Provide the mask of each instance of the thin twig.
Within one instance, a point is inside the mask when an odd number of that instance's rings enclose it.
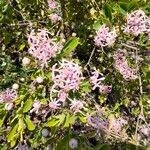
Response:
[[[7,0],[9,4],[16,12],[22,16],[23,20],[26,20],[24,16],[21,12],[22,11],[17,10],[13,5],[11,1],[12,0]]]
[[[87,65],[88,66],[89,65],[93,55],[95,50],[95,48],[93,48],[93,49],[90,56],[88,61],[86,65],[85,64],[85,69]]]
[[[137,48],[127,44],[123,43],[121,43],[121,45],[129,48],[135,50],[137,50]]]

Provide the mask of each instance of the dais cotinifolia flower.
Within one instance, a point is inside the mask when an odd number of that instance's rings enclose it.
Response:
[[[102,82],[104,79],[105,81],[105,77],[101,77],[101,79],[99,76],[100,74],[103,75],[100,73],[99,72],[95,67],[94,70],[91,74],[92,74],[90,77],[90,82],[92,85],[92,90],[96,90],[94,89],[98,88],[100,92],[106,94],[111,92],[111,88],[113,87],[107,85],[103,85]]]
[[[0,102],[9,102],[17,98],[18,95],[16,90],[14,89],[7,88],[6,90],[1,92],[0,95]]]
[[[49,103],[49,107],[54,110],[57,109],[60,104],[59,102],[65,102],[69,95],[69,91],[74,91],[79,89],[79,86],[81,82],[83,79],[81,68],[80,66],[72,61],[69,61],[65,59],[61,59],[63,60],[57,64],[53,65],[52,70],[52,79],[54,83],[54,84],[51,89],[50,95],[51,99],[51,102]],[[75,110],[73,111],[79,111],[82,107],[80,102],[80,107],[77,110],[75,107],[75,102],[79,102],[80,101],[73,101],[71,105],[71,109]],[[55,97],[53,100],[52,96],[54,92]],[[57,99],[56,96],[56,92],[57,94]]]
[[[124,32],[130,34],[135,35],[133,36],[137,36],[143,32],[145,32],[149,34],[150,28],[150,20],[147,15],[146,15],[144,11],[140,10],[137,10],[133,12],[129,14],[128,13],[126,20],[127,20],[126,25],[126,26],[122,28],[124,28]]]
[[[57,42],[53,39],[50,39],[48,33],[49,33],[47,29],[38,29],[36,33],[33,29],[29,35],[28,40],[28,42],[30,47],[29,48],[29,52],[33,57],[37,58],[40,62],[44,64],[47,63],[47,62],[50,58],[55,57],[57,53],[59,53],[62,48],[62,45],[59,43],[55,43]]]
[[[94,41],[96,46],[101,47],[112,46],[115,42],[117,34],[116,35],[116,31],[114,28],[111,32],[108,26],[107,28],[106,25],[102,25],[98,31],[96,33],[96,37],[95,35]]]
[[[123,50],[118,49],[114,54],[114,59],[115,61],[114,66],[120,73],[121,75],[122,73],[123,78],[128,81],[129,80],[135,80],[137,78],[135,70],[130,67],[126,58],[125,53]]]
[[[80,83],[83,78],[82,76],[81,67],[77,64],[72,61],[69,61],[65,59],[64,59],[59,63],[59,67],[57,67],[57,64],[53,65],[52,70],[52,78],[54,82],[54,86],[60,88],[62,90],[67,92],[68,91],[72,90],[74,91],[79,89],[79,87]]]

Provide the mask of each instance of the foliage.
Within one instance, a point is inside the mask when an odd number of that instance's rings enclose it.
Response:
[[[148,147],[150,141],[149,104],[149,81],[150,71],[149,60],[150,38],[150,2],[146,0],[66,0],[56,0],[56,4],[50,5],[50,1],[42,0],[1,0],[0,3],[0,98],[0,150],[28,147],[32,149],[71,149],[70,140],[74,138],[77,142],[73,143],[74,149],[95,149],[99,150],[120,149],[144,149]],[[122,32],[127,24],[127,16],[137,10],[142,10],[148,18],[146,24],[148,29],[137,35]],[[107,46],[100,46],[96,45],[96,35],[98,40],[101,32],[97,32],[103,27],[102,31],[109,28],[112,33],[107,35],[106,42]],[[37,49],[43,51],[48,47],[53,52],[57,43],[60,49],[55,54],[53,58],[48,52],[48,60],[44,63],[39,59],[39,55],[43,54],[43,59],[46,54],[42,52],[38,52]],[[17,93],[17,98],[7,98],[12,100],[5,100],[7,95],[5,91],[13,88]],[[125,80],[126,71],[125,67],[132,70],[135,78]],[[118,69],[115,62],[120,60],[124,61],[123,72]],[[63,71],[68,68],[73,72],[69,81],[67,80],[69,75],[63,76],[67,71]],[[123,57],[116,60],[115,54],[120,50]],[[107,40],[113,35],[114,42],[109,43]],[[67,97],[60,100],[61,94]],[[38,34],[36,35],[31,34],[33,30]],[[28,52],[32,46],[33,53]],[[8,92],[15,94],[13,90]],[[43,48],[44,43],[48,44]],[[41,47],[39,46],[41,41],[42,41]],[[31,41],[29,44],[29,36]],[[39,41],[36,39],[41,38]]]

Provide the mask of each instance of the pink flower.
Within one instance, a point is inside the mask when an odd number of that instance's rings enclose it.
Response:
[[[93,73],[92,71],[92,76],[90,78],[90,83],[92,84],[93,88],[91,89],[96,90],[94,89],[99,88],[99,91],[102,93],[106,94],[111,92],[111,86],[103,85],[102,86],[101,80],[102,82],[105,78],[106,77],[99,78],[100,73],[99,73],[98,69],[97,71],[95,67]]]
[[[102,80],[106,79],[104,78],[99,78],[100,73],[99,73],[98,69],[97,71],[95,67],[93,73],[92,71],[92,76],[90,76],[90,82],[93,86],[92,90],[93,89],[94,90],[98,87],[99,88]]]
[[[57,64],[53,65],[52,70],[52,78],[54,82],[54,85],[67,92],[67,91],[74,90],[78,90],[79,88],[80,83],[83,78],[82,75],[81,69],[78,64],[77,64],[72,61],[68,61],[64,59],[59,63],[60,67],[59,68],[55,66],[57,66]]]
[[[51,13],[50,18],[53,23],[55,23],[61,20],[61,17],[56,13],[52,14]]]
[[[65,102],[66,98],[67,100],[68,94],[69,93],[67,93],[62,90],[60,90],[58,94],[58,98],[59,96],[58,100],[62,102]]]
[[[41,103],[39,101],[35,101],[33,104],[33,109],[30,110],[30,113],[35,112],[37,114],[38,113],[40,108],[41,108]]]
[[[81,112],[81,108],[82,110],[84,106],[82,101],[76,100],[74,100],[76,99],[72,100],[70,106],[71,106],[70,109],[75,113]]]
[[[54,0],[49,0],[48,3],[48,5],[50,9],[54,9],[58,7],[58,3]]]
[[[17,91],[16,90],[7,88],[6,90],[0,93],[0,102],[8,102],[17,98],[18,94],[17,96]]]
[[[131,68],[130,67],[128,64],[128,63],[125,56],[125,52],[119,49],[115,52],[114,57],[114,61],[115,59],[114,67],[121,73],[119,74],[123,74],[122,75],[125,80],[134,80],[138,77],[135,75],[135,71]]]
[[[57,108],[58,110],[58,108],[61,104],[60,105],[59,101],[51,101],[49,104],[50,109],[53,111],[55,111]]]
[[[127,16],[127,20],[126,27],[124,27],[124,32],[128,33],[129,34],[133,34],[131,35],[137,36],[143,32],[146,32],[147,31],[147,27],[146,27],[149,21],[149,20],[144,11],[140,10],[137,10],[133,12]],[[150,27],[149,28],[150,30]]]
[[[116,36],[116,31],[115,30],[111,31],[109,31],[109,27],[106,27],[106,25],[102,25],[98,31],[96,32],[97,34],[94,39],[95,45],[99,47],[112,46],[115,42],[116,38],[117,34]]]
[[[140,129],[141,133],[148,137],[149,135],[150,137],[150,124],[146,124],[148,125],[143,125]]]
[[[32,30],[28,38],[28,42],[30,46],[29,51],[30,54],[34,57],[41,61],[43,63],[47,63],[47,62],[51,57],[55,57],[56,54],[59,53],[62,47],[62,46],[54,41],[54,39],[50,39],[48,33],[49,33],[47,29],[42,29],[44,30],[38,30],[35,34],[34,30]]]
[[[111,86],[103,85],[102,84],[99,88],[100,92],[104,94],[107,94],[111,92],[111,88],[113,88]]]

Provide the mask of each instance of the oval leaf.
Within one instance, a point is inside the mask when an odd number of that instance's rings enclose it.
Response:
[[[25,121],[26,125],[28,129],[28,130],[33,131],[35,128],[35,126],[27,115],[26,114]]]

